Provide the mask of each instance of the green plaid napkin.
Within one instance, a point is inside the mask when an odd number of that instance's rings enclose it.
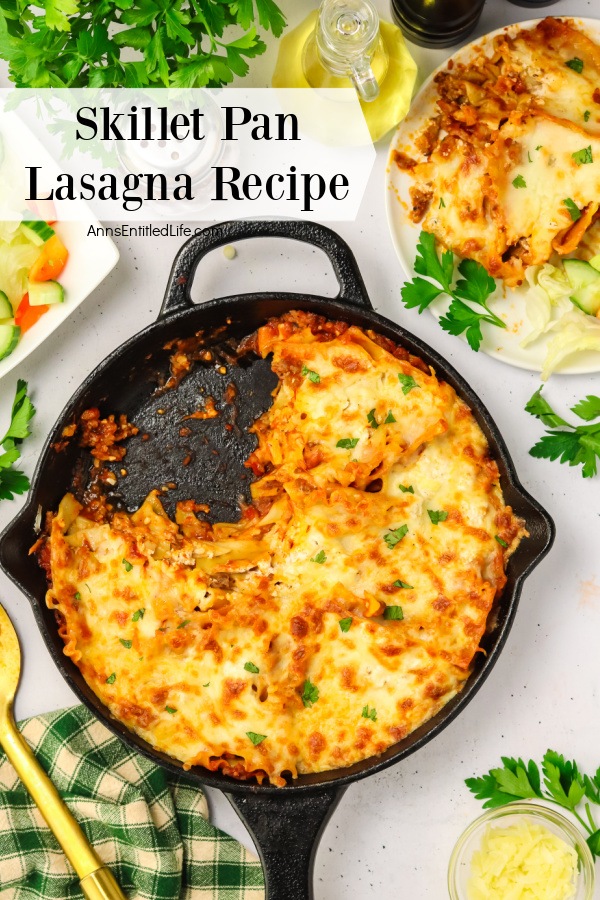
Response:
[[[19,727],[99,855],[110,868],[130,900],[262,900],[264,893],[262,871],[259,862],[238,843],[208,823],[208,806],[201,790],[184,777],[174,777],[130,749],[111,734],[83,705],[25,720]],[[3,900],[33,900],[41,897],[68,900],[83,897],[77,878],[59,846],[4,754],[0,751],[0,894]]]

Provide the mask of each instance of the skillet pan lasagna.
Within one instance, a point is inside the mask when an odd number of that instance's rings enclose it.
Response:
[[[237,523],[208,524],[199,513],[201,498],[179,504],[173,521],[167,517],[156,490],[134,514],[86,508],[70,493],[64,497],[37,552],[49,575],[48,605],[56,614],[65,649],[97,696],[113,715],[156,748],[182,761],[186,768],[197,764],[244,780],[253,777],[281,786],[299,774],[344,767],[385,750],[430,718],[460,690],[468,676],[495,600],[505,584],[505,563],[525,532],[522,524],[504,503],[496,463],[489,457],[487,443],[468,406],[421,361],[381,336],[307,313],[294,312],[269,322],[250,339],[254,353],[270,358],[278,380],[271,408],[251,426],[258,443],[246,464],[253,471],[252,500]]]
[[[522,283],[526,266],[546,263],[554,253],[563,256],[577,251],[578,258],[589,259],[600,251],[600,47],[571,20],[548,17],[531,29],[508,28],[464,62],[452,61],[435,77],[431,90],[435,109],[412,145],[394,153],[395,163],[413,176],[410,218],[460,256],[475,259],[494,277],[501,277],[509,287]]]

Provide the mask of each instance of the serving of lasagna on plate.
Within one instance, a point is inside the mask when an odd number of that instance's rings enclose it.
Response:
[[[489,456],[487,441],[466,404],[420,360],[379,335],[308,313],[295,312],[267,322],[245,346],[270,362],[278,381],[272,405],[251,427],[258,444],[246,462],[256,478],[239,522],[210,524],[200,516],[202,497],[178,504],[173,520],[167,516],[156,490],[135,513],[90,509],[67,493],[50,523],[40,555],[49,576],[48,606],[55,611],[67,653],[110,713],[154,746],[190,766],[200,765],[243,779],[254,777],[280,786],[300,774],[344,767],[385,750],[423,723],[460,691],[472,667],[494,603],[504,585],[506,561],[524,534],[524,526],[504,503],[497,466]]]
[[[534,345],[522,351],[518,343],[528,332],[523,297],[528,285],[523,285],[527,268],[573,255],[586,261],[600,253],[600,24],[594,21],[547,18],[536,23],[509,26],[459,51],[426,82],[407,118],[401,125],[392,144],[388,181],[388,216],[396,248],[406,269],[411,272],[420,228],[435,235],[440,246],[454,251],[459,257],[477,260],[500,283],[494,311],[508,322],[507,334],[493,333],[483,346],[487,352],[528,368],[540,368],[544,357],[543,346]],[[598,355],[576,361],[571,371],[597,370]]]

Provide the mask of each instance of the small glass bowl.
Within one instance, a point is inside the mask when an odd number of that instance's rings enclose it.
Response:
[[[577,880],[577,887],[573,900],[593,900],[595,873],[593,857],[582,833],[568,820],[562,815],[544,806],[534,803],[517,801],[496,809],[490,810],[478,818],[462,833],[455,846],[450,859],[448,873],[448,889],[451,900],[468,900],[467,887],[471,873],[471,861],[473,854],[479,847],[484,832],[490,824],[502,822],[504,826],[516,824],[525,817],[545,827],[577,851],[579,862],[579,876]]]

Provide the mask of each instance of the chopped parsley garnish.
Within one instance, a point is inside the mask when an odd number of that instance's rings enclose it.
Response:
[[[577,57],[575,57],[565,62],[565,65],[574,71],[580,74],[582,73],[584,66],[583,60]]]
[[[391,410],[389,410],[387,415],[384,421],[384,424],[389,424],[394,423],[397,421],[396,420]]]
[[[446,520],[448,516],[448,512],[444,510],[429,510],[428,508],[427,512],[432,524],[436,525],[440,522],[442,522]]]
[[[394,605],[390,605],[385,608],[383,616],[385,620],[403,620],[403,611],[401,606]]]
[[[532,163],[532,159],[529,150],[527,154],[528,158],[528,162],[531,163]]]
[[[172,715],[176,713],[177,711],[177,709],[173,707],[171,707],[167,705],[166,707],[165,705],[165,711]]]
[[[116,679],[116,673],[114,672],[109,676],[108,676],[105,682],[107,684],[111,685],[115,683]]]
[[[80,592],[76,592],[74,595],[74,597],[75,601],[79,601],[81,600],[81,596]]]
[[[586,123],[589,119],[591,115],[591,111],[586,109],[583,115],[584,120]]]
[[[383,537],[389,549],[393,549],[405,536],[408,532],[408,525],[405,524],[395,529],[390,529],[390,532]]]
[[[177,629],[181,629],[186,627],[190,622],[192,620],[183,620],[177,627]]]
[[[446,205],[443,198],[441,197],[440,196],[439,207],[440,208],[445,208],[446,206]]]
[[[259,669],[253,662],[249,661],[250,662],[246,662],[244,666],[244,670],[256,674],[258,674],[260,670]]]
[[[508,543],[499,535],[495,535],[495,539],[502,547],[506,548],[508,547]]]
[[[581,216],[581,212],[577,206],[571,198],[567,198],[563,200],[563,202],[567,209],[573,222],[577,221]]]
[[[246,735],[250,740],[255,747],[265,740],[267,736],[253,732],[247,732]]]
[[[537,151],[541,150],[543,145],[537,145],[535,149],[537,150],[535,151]]]
[[[516,189],[521,188],[527,188],[526,182],[523,176],[520,174],[513,179],[512,184]]]
[[[402,387],[402,391],[404,395],[407,395],[412,389],[420,387],[419,386],[413,377],[409,375],[398,373],[398,379]]]
[[[315,371],[310,369],[304,364],[301,371],[302,376],[307,377],[313,383],[320,383],[320,375]]]
[[[358,443],[359,438],[345,438],[339,440],[336,444],[336,448],[349,449],[354,449]]]
[[[401,491],[403,492],[407,492],[413,494],[414,494],[414,489],[412,485],[407,486],[400,483],[398,486]]]
[[[377,719],[377,715],[376,710],[373,706],[370,710],[368,705],[365,705],[362,710],[361,716],[368,719],[372,720],[374,723]]]
[[[319,699],[319,690],[308,678],[304,683],[301,697],[304,706],[309,708]]]
[[[411,590],[415,588],[412,586],[405,582],[399,579],[393,582],[393,586],[398,588],[409,589]]]
[[[589,144],[588,146],[582,149],[571,154],[573,159],[578,166],[585,164],[589,164],[593,163],[593,159],[592,148]]]
[[[206,687],[210,686],[210,681],[206,683],[201,686]]]
[[[377,421],[375,417],[375,407],[367,413],[367,420],[370,426],[376,429],[379,427],[379,423]]]
[[[120,643],[127,649],[131,649],[132,645],[132,640],[124,639],[120,638]]]
[[[320,550],[315,556],[310,559],[310,561],[316,563],[320,564],[324,564],[327,558],[324,550]]]
[[[339,624],[341,632],[347,633],[351,626],[353,621],[352,617],[349,617],[339,620]]]
[[[132,618],[132,622],[136,622],[141,619],[143,619],[145,612],[145,608],[141,608],[139,609],[133,613]]]
[[[127,559],[123,558],[122,563],[126,571],[129,572],[133,569],[133,566]]]

